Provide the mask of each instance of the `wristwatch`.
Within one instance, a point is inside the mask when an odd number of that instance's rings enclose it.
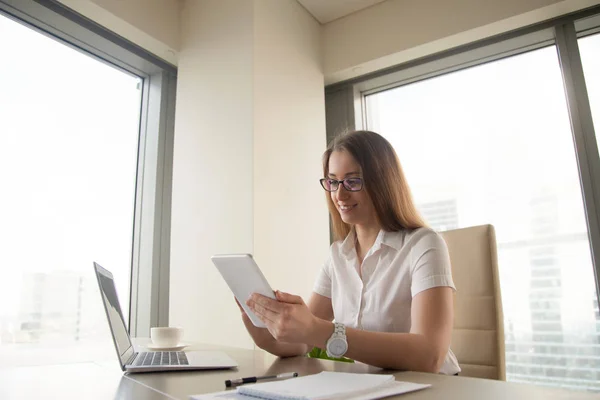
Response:
[[[326,344],[326,350],[328,357],[336,358],[340,358],[346,353],[348,348],[348,344],[346,338],[345,326],[343,324],[335,322],[334,325],[334,332],[328,340]]]

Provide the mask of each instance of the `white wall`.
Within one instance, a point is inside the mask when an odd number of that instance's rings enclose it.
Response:
[[[328,219],[324,193],[318,182],[322,174],[321,156],[326,147],[325,126],[325,111],[319,23],[294,0],[259,0],[255,2],[254,97],[254,249],[256,258],[274,288],[301,295],[307,300],[318,271],[323,263],[328,252]]]
[[[191,0],[184,3],[182,16],[181,49],[179,62],[175,128],[171,240],[170,324],[184,327],[187,340],[235,344],[248,347],[252,342],[239,333],[244,329],[231,293],[210,261],[210,256],[216,253],[253,253],[253,2],[230,0]]]
[[[178,50],[180,43],[180,12],[181,2],[178,0],[91,0],[99,6],[128,22],[141,31],[149,33],[154,37],[173,49]]]
[[[307,295],[328,248],[328,234],[326,206],[318,185],[320,156],[325,146],[324,96],[319,41],[320,26],[293,0],[188,0],[183,5],[176,113],[171,241],[170,324],[184,326],[187,340],[252,347],[231,294],[209,259],[213,253],[242,252],[254,253],[261,268],[273,286],[303,295]]]
[[[600,3],[598,0],[460,0],[388,0],[374,6],[334,21],[323,26],[324,65],[325,83],[329,84],[352,78],[461,45],[526,26]]]
[[[177,0],[58,0],[77,12],[107,28],[171,63],[177,65],[180,36],[180,12],[181,2]]]

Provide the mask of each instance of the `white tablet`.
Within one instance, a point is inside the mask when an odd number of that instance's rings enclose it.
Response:
[[[258,293],[271,298],[275,299],[274,293],[258,266],[250,254],[224,254],[222,255],[213,255],[211,259],[221,274],[236,298],[247,314],[254,325],[262,328],[266,327],[262,321],[251,311],[245,303],[252,293]]]

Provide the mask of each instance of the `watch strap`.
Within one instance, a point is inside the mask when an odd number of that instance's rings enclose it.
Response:
[[[339,339],[343,340],[345,342],[347,347],[346,333],[346,329],[345,325],[341,323],[335,322],[334,325],[334,331],[329,339],[327,343],[326,350],[327,355],[332,358],[338,358],[343,356],[343,354],[339,355],[331,354],[329,350],[329,343],[334,340]]]
[[[334,322],[334,332],[332,336],[336,336],[345,338],[346,336],[345,331],[346,331],[345,327],[346,326],[341,323],[336,322],[335,324]]]

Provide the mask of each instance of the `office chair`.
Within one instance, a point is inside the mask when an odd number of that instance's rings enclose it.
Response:
[[[451,347],[457,358],[462,371],[459,375],[464,376],[501,380],[505,380],[505,351],[503,317],[498,270],[495,231],[493,225],[484,225],[440,232],[448,247],[452,268],[453,279],[457,289],[454,300],[454,324]]]

